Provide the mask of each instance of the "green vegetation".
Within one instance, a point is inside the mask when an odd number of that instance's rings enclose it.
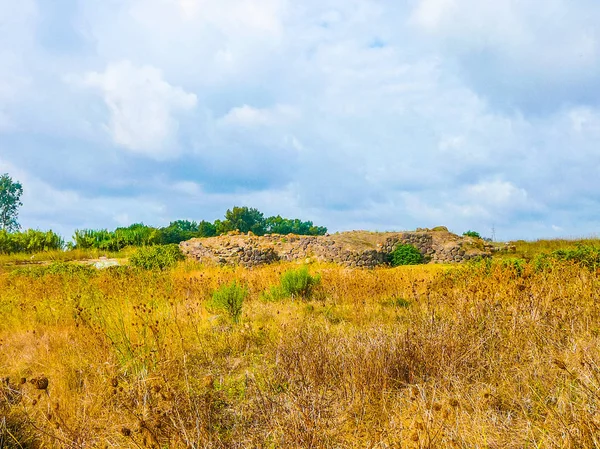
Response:
[[[575,251],[581,246],[593,248],[600,248],[600,239],[596,238],[584,238],[580,239],[543,239],[532,241],[518,240],[509,242],[505,245],[513,249],[509,252],[499,252],[494,257],[515,257],[522,258],[528,261],[534,260],[542,254],[548,255],[557,251]],[[496,246],[502,247],[502,244],[496,244]]]
[[[256,235],[275,234],[320,235],[327,234],[327,228],[313,225],[312,221],[308,221],[304,222],[298,219],[291,219],[283,218],[279,215],[265,218],[263,214],[256,209],[245,207],[235,207],[231,210],[227,210],[224,221],[216,220],[215,225],[217,234],[223,234],[232,231],[238,231],[242,233],[252,232]]]
[[[73,248],[88,249],[93,248],[111,251],[119,251],[128,246],[146,246],[170,244],[176,244],[194,238],[210,237],[225,234],[232,231],[244,233],[251,232],[257,235],[261,235],[277,233],[283,234],[292,233],[300,235],[324,235],[328,228],[315,226],[311,221],[304,222],[298,219],[286,219],[279,216],[264,218],[263,214],[256,209],[245,207],[235,207],[231,210],[227,210],[224,220],[216,220],[214,224],[207,221],[198,222],[185,220],[179,220],[172,222],[167,227],[157,228],[138,223],[125,228],[118,228],[114,231],[85,229],[75,231]]]
[[[600,247],[582,244],[577,244],[575,249],[561,249],[554,251],[550,255],[545,254],[541,258],[569,261],[593,270],[600,268]]]
[[[235,207],[232,209],[226,211],[225,217],[224,221],[217,220],[215,223],[216,230],[218,234],[224,234],[228,232],[235,231],[243,233],[251,232],[257,235],[265,235],[265,221],[263,213],[254,208],[242,207]]]
[[[327,228],[316,226],[310,221],[303,222],[298,219],[286,219],[278,215],[274,217],[268,217],[265,221],[266,234],[280,234],[285,235],[289,234],[306,235],[323,235],[327,233]]]
[[[194,221],[182,220],[176,220],[178,221],[171,222],[169,226],[160,229],[161,238],[160,239],[162,244],[174,244],[194,238],[205,237],[211,237],[216,235],[216,228],[214,224],[206,221],[202,221],[198,223]]]
[[[408,244],[399,244],[392,252],[390,255],[390,264],[395,267],[405,265],[416,265],[421,264],[425,262],[425,258],[417,248],[412,245]]]
[[[481,236],[478,232],[470,230],[469,230],[465,232],[464,231],[463,236],[464,236],[476,238],[480,239],[482,238]]]
[[[118,228],[114,231],[100,230],[76,230],[73,239],[75,243],[74,247],[84,249],[94,248],[111,251],[118,251],[128,246],[142,246],[155,245],[163,243],[161,234],[159,230],[140,223],[124,227]]]
[[[211,306],[216,309],[220,309],[226,312],[233,322],[237,324],[241,316],[244,302],[249,293],[247,287],[240,285],[235,279],[231,283],[223,285],[213,292]]]
[[[184,260],[184,256],[180,250],[178,245],[173,244],[169,245],[166,245],[150,247],[142,247],[136,250],[130,257],[130,263],[132,266],[150,270],[162,270],[174,266],[180,261]]]
[[[279,278],[279,283],[270,287],[269,289],[262,293],[262,299],[268,302],[273,301],[280,301],[284,299],[295,299],[310,300],[313,296],[316,290],[321,284],[321,277],[319,274],[311,275],[307,267],[305,266],[297,269],[290,269],[281,274]]]
[[[0,176],[0,230],[9,232],[18,231],[20,226],[17,220],[18,214],[18,208],[22,205],[20,198],[23,193],[22,185],[17,181],[13,181],[11,177],[6,173]]]
[[[292,298],[299,298],[305,300],[312,298],[315,288],[319,286],[321,282],[321,276],[317,275],[311,275],[307,267],[304,266],[296,270],[289,270],[283,273],[280,279],[280,289],[284,296]]]
[[[5,230],[0,230],[0,254],[8,254],[21,253],[30,254],[56,250],[60,250],[64,248],[64,242],[59,235],[51,231],[46,232],[30,229],[23,232],[12,232],[10,233]]]

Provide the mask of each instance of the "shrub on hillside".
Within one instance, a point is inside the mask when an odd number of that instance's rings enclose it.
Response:
[[[482,238],[480,234],[478,232],[470,230],[467,231],[463,233],[463,236],[476,238],[480,239]]]
[[[158,246],[142,247],[136,250],[129,259],[132,266],[151,270],[152,269],[163,269],[171,267],[175,265],[180,261],[184,260],[184,256],[178,245],[164,245],[162,246]]]
[[[412,245],[408,244],[399,244],[392,252],[390,255],[390,263],[393,267],[404,265],[416,265],[420,264],[425,263],[425,258],[417,248]]]
[[[210,307],[223,310],[227,313],[234,323],[238,323],[241,316],[244,302],[249,293],[247,287],[239,284],[234,280],[229,284],[223,285],[213,292]]]

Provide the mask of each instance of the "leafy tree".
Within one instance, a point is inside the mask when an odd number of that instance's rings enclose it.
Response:
[[[327,228],[314,226],[312,221],[306,221],[304,222],[299,219],[292,219],[282,218],[280,215],[269,217],[265,220],[265,232],[269,234],[273,233],[276,234],[291,234],[289,233],[300,235],[323,235],[327,232]]]
[[[11,177],[7,174],[3,174],[0,178],[0,229],[10,232],[17,231],[21,228],[17,220],[18,212],[18,207],[22,206],[20,198],[23,193],[22,185],[17,181],[13,181]]]
[[[198,233],[198,225],[195,221],[181,220],[176,220],[178,221],[171,222],[168,227],[161,228],[161,240],[163,244],[169,244],[178,243],[196,237]]]
[[[227,210],[224,221],[216,223],[219,233],[224,233],[236,230],[242,233],[246,233],[250,231],[257,235],[265,235],[265,221],[263,213],[254,208],[242,207],[235,207],[231,210]]]
[[[207,221],[203,220],[198,225],[198,237],[211,237],[216,235],[216,226],[213,224]]]
[[[475,231],[469,230],[465,232],[464,231],[463,236],[465,236],[470,237],[477,238],[481,239],[481,235],[477,232]]]

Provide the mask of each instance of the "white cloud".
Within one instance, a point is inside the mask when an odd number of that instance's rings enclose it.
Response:
[[[231,82],[243,83],[262,81],[257,72],[268,71],[273,57],[279,55],[284,32],[283,20],[286,14],[287,0],[222,0],[217,2],[212,0],[126,0],[117,2],[80,2],[82,19],[88,24],[99,55],[106,60],[126,59],[163,68],[167,78],[195,89],[205,86],[227,86]]]
[[[21,101],[26,95],[31,82],[31,76],[28,72],[28,58],[35,44],[35,30],[36,24],[39,19],[35,0],[14,1],[10,0],[0,0],[0,132],[17,128],[10,110]]]
[[[175,116],[178,112],[193,109],[197,104],[196,94],[185,92],[182,88],[173,86],[164,80],[160,70],[150,66],[136,66],[128,61],[109,64],[103,73],[89,72],[82,78],[83,85],[98,89],[102,92],[104,100],[110,112],[109,130],[115,143],[133,152],[158,159],[170,158],[177,155],[178,150],[175,140],[179,124]]]
[[[190,196],[197,196],[202,194],[202,190],[201,186],[197,183],[190,181],[181,181],[173,183],[172,187],[173,190],[178,193]]]
[[[283,123],[298,117],[298,113],[293,107],[282,105],[278,105],[272,108],[257,108],[247,105],[232,108],[220,121],[221,125],[232,126],[250,127],[261,126],[269,126]]]
[[[277,35],[281,32],[280,16],[283,4],[281,0],[223,0],[218,3],[210,0],[179,0],[180,12],[185,20],[204,21],[226,32],[239,31],[239,27],[268,34]],[[171,1],[162,1],[163,5],[172,5]],[[147,5],[147,0],[143,2]]]
[[[600,111],[589,107],[577,107],[568,111],[568,116],[571,121],[573,130],[580,134],[593,134],[600,135]]]
[[[412,20],[427,30],[433,32],[438,28],[450,11],[456,8],[456,0],[421,0],[413,12]]]
[[[8,172],[14,180],[18,180],[23,186],[22,207],[19,211],[19,221],[24,228],[52,229],[69,239],[74,229],[123,226],[131,224],[130,219],[152,223],[163,222],[167,219],[164,215],[166,207],[160,200],[143,196],[134,196],[121,198],[96,195],[86,195],[74,189],[57,188],[50,183],[34,175],[28,171],[0,159],[0,173]]]
[[[596,0],[508,1],[494,3],[471,0],[416,0],[408,3],[364,0],[220,0],[122,0],[99,2],[76,0],[69,17],[62,1],[52,8],[55,29],[78,28],[66,34],[69,45],[57,41],[60,33],[40,32],[38,22],[48,24],[47,7],[36,10],[34,0],[0,1],[0,147],[3,157],[46,183],[38,189],[40,199],[28,198],[30,223],[80,219],[90,203],[94,205],[90,221],[98,228],[131,221],[149,221],[172,220],[196,210],[191,219],[218,218],[226,208],[243,201],[266,212],[310,217],[334,230],[362,226],[376,230],[445,224],[461,232],[469,228],[489,229],[493,223],[511,228],[512,235],[530,235],[555,223],[570,231],[575,226],[597,226],[600,198],[592,181],[599,174],[600,105],[598,44],[600,7]],[[61,83],[67,73],[78,73],[77,83],[83,90]],[[17,23],[7,31],[5,17],[14,17]],[[57,202],[70,205],[51,208],[54,194]]]
[[[525,189],[520,188],[507,181],[493,180],[495,181],[485,181],[472,185],[466,186],[465,190],[467,198],[478,204],[484,205],[490,208],[500,208],[519,209],[528,205],[529,201],[528,195]]]
[[[418,0],[411,16],[411,22],[428,36],[446,58],[456,60],[461,67],[465,77],[474,87],[499,103],[507,103],[514,108],[545,110],[570,103],[576,98],[595,103],[600,102],[600,96],[592,91],[600,72],[600,28],[596,25],[600,19],[600,6],[597,2],[584,0],[576,6],[568,0],[534,0],[525,2],[514,0],[495,2],[484,2],[477,0]]]

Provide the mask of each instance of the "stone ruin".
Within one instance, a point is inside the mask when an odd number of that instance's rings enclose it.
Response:
[[[392,232],[378,233],[362,231],[353,231],[321,236],[277,235],[256,236],[251,233],[243,234],[233,232],[223,236],[194,239],[180,243],[181,249],[188,257],[207,264],[254,266],[283,261],[317,261],[334,263],[353,268],[357,267],[372,268],[388,264],[389,256],[398,244],[410,244],[416,247],[426,258],[429,263],[458,263],[472,259],[491,257],[493,246],[476,238],[459,236],[450,232],[444,227],[439,227],[432,230],[424,229],[408,232]]]

